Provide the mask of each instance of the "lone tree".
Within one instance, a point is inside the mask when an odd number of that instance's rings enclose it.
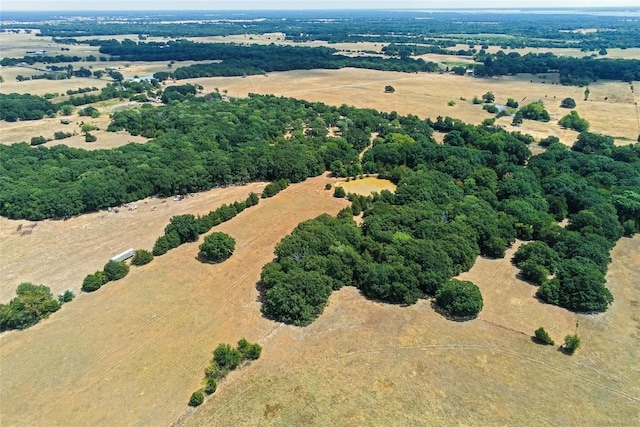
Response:
[[[385,86],[385,93],[393,93],[395,92],[395,88],[393,86],[389,85]]]
[[[574,354],[576,350],[580,347],[581,342],[580,339],[577,334],[572,334],[574,335],[567,335],[565,338],[562,348],[564,352],[570,355]]]
[[[200,257],[205,260],[211,262],[220,262],[225,260],[231,256],[235,248],[235,239],[224,233],[216,232],[205,237],[204,242],[199,246],[200,252]]]
[[[572,109],[576,107],[576,103],[574,99],[569,97],[565,98],[561,101],[560,107],[565,108]]]
[[[491,92],[490,91],[481,96],[485,104],[486,103],[493,103],[495,100],[495,95]]]
[[[554,342],[546,331],[542,326],[535,331],[535,338],[540,344],[549,345],[554,345]]]
[[[436,293],[436,304],[450,316],[460,318],[464,318],[475,317],[483,309],[483,299],[479,288],[473,283],[469,281],[464,281],[453,279],[441,286]]]

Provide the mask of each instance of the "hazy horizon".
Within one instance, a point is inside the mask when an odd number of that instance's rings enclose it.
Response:
[[[559,7],[557,1],[551,0],[532,0],[517,2],[502,0],[491,0],[483,3],[481,8],[478,2],[467,0],[451,0],[444,2],[432,2],[425,4],[425,1],[401,0],[391,4],[386,1],[349,0],[339,1],[333,0],[325,1],[320,4],[313,2],[303,2],[287,0],[275,2],[269,2],[250,0],[243,0],[233,1],[225,0],[212,3],[208,1],[197,0],[189,2],[188,7],[176,7],[176,2],[165,0],[155,0],[151,9],[142,3],[119,0],[113,0],[107,3],[88,3],[84,1],[72,0],[62,0],[55,2],[39,0],[3,0],[0,12],[40,12],[99,11],[191,11],[276,10],[394,10],[403,9],[434,10],[471,9],[475,10],[488,9],[585,9],[640,8],[639,0],[619,0],[603,5],[602,1],[590,0],[567,0]]]

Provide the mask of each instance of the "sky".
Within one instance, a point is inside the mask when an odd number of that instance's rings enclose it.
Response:
[[[225,0],[219,1],[191,0],[184,2],[172,0],[155,0],[149,1],[133,0],[105,0],[101,1],[69,0],[0,0],[0,11],[66,11],[103,10],[221,10],[308,9],[426,9],[479,8],[553,8],[557,7],[570,8],[601,7],[640,7],[640,0],[564,0],[560,2],[556,0],[527,0],[523,1],[505,0],[486,0],[482,2],[471,0],[397,0],[393,1],[367,0],[322,0],[318,1],[298,0],[263,1],[251,0]]]

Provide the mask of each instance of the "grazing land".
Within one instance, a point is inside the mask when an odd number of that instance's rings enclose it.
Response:
[[[37,222],[31,234],[22,236],[16,229],[21,225],[33,224],[29,221],[0,218],[0,232],[3,255],[0,260],[0,269],[3,273],[0,282],[0,301],[6,302],[14,296],[16,286],[27,281],[45,284],[51,288],[54,294],[70,289],[79,292],[84,276],[102,268],[109,258],[129,248],[150,250],[158,237],[162,235],[172,216],[188,213],[195,214],[205,214],[221,205],[245,199],[250,192],[260,193],[267,183],[258,183],[215,189],[176,201],[172,199],[146,199],[128,204],[138,209],[120,208],[118,213],[104,211],[83,215],[64,221],[49,220]]]
[[[523,318],[536,312],[545,313],[537,322],[557,322],[553,338],[559,341],[574,328],[572,314],[555,316],[554,307],[542,306],[534,298],[525,298],[518,286],[528,286],[506,273],[498,277],[490,271],[480,284],[485,298],[485,308],[478,319],[462,323],[448,321],[433,311],[427,300],[406,308],[366,300],[352,287],[334,293],[323,315],[307,328],[282,327],[270,337],[260,360],[248,369],[231,374],[211,400],[180,424],[184,426],[241,424],[249,426],[324,425],[506,425],[636,425],[640,420],[640,372],[638,368],[640,319],[636,313],[640,289],[640,238],[619,241],[613,252],[614,261],[606,278],[617,301],[606,314],[577,317],[584,348],[570,358],[555,348],[532,343],[529,322],[514,317],[502,318],[492,313],[499,305],[510,306],[515,298],[523,300],[518,312]],[[504,281],[491,283],[502,292],[485,293],[490,276]],[[481,264],[493,261],[479,260],[480,264],[469,273],[479,278],[480,270],[489,271]],[[523,326],[527,333],[511,330]]]
[[[232,257],[220,264],[205,264],[197,261],[198,243],[185,244],[156,259],[146,266],[133,269],[126,278],[110,283],[95,293],[82,295],[47,320],[25,331],[13,331],[1,335],[2,356],[0,363],[3,380],[1,395],[3,425],[75,424],[124,425],[168,425],[184,412],[190,394],[198,388],[213,348],[220,342],[234,343],[243,336],[252,342],[269,343],[269,336],[280,326],[261,317],[256,285],[262,266],[273,258],[274,245],[300,222],[325,212],[334,215],[348,203],[343,199],[337,199],[323,189],[325,184],[334,180],[321,176],[292,186],[272,198],[266,199],[213,230],[225,232],[236,239],[236,249]],[[230,194],[218,193],[218,199],[206,204],[195,204],[202,195],[195,197],[188,212],[208,211],[225,201],[238,199],[240,188],[233,188]],[[81,265],[81,260],[67,260],[51,249],[47,254],[50,263],[59,267],[63,261],[66,269]],[[141,244],[150,243],[161,231],[160,220],[155,228],[150,225]],[[132,218],[122,223],[134,228],[144,228]],[[30,257],[44,253],[31,248]],[[102,235],[115,229],[104,228]],[[250,188],[243,188],[243,198]],[[33,387],[36,376],[39,384]],[[46,376],[41,372],[46,365]]]
[[[30,329],[0,333],[0,425],[38,425],[305,426],[346,425],[640,425],[640,236],[620,239],[613,250],[606,280],[615,300],[605,313],[584,315],[536,299],[537,287],[520,279],[511,258],[524,241],[516,240],[501,260],[479,257],[473,267],[455,278],[474,282],[482,292],[484,306],[477,318],[463,322],[448,320],[434,309],[434,300],[426,298],[406,307],[364,298],[358,289],[349,286],[333,292],[324,313],[304,329],[274,322],[262,315],[260,274],[264,265],[273,260],[275,246],[301,222],[324,213],[335,215],[350,203],[325,189],[327,184],[361,195],[397,188],[392,182],[371,177],[347,181],[324,174],[292,185],[212,229],[236,239],[235,253],[226,261],[212,265],[198,260],[198,242],[185,243],[93,293],[80,292],[83,277],[102,268],[111,256],[130,248],[150,249],[175,214],[203,214],[264,190],[266,182],[218,188],[177,199],[152,197],[120,207],[118,213],[104,210],[62,220],[33,221],[0,219],[0,302],[8,303],[21,281],[49,286],[54,296],[70,288],[78,297]],[[570,111],[559,107],[565,97],[575,98],[577,113],[591,124],[589,131],[613,136],[617,145],[635,144],[640,134],[640,112],[633,82],[597,80],[586,87],[561,85],[559,72],[485,78],[453,75],[446,67],[472,67],[480,57],[447,55],[440,51],[418,57],[439,64],[440,73],[406,73],[357,68],[300,70],[231,77],[212,77],[162,81],[156,88],[190,83],[198,86],[198,94],[216,92],[220,101],[256,94],[271,94],[338,106],[344,104],[430,119],[447,116],[475,125],[494,117],[471,100],[491,91],[498,106],[512,98],[522,106],[541,99],[550,115],[549,123],[528,120],[516,127],[509,116],[496,119],[495,125],[541,139],[553,135],[571,147],[579,133],[559,127],[558,120]],[[413,43],[391,25],[389,34],[360,34],[370,29],[331,35],[334,22],[309,20],[291,25],[309,25],[309,34],[295,32],[288,40],[278,21],[267,34],[251,34],[250,18],[245,33],[200,37],[123,34],[75,37],[160,42],[182,38],[196,42],[329,47],[344,55],[379,57],[390,39]],[[101,112],[99,117],[62,116],[31,121],[0,122],[0,144],[10,144],[61,131],[73,133],[69,138],[48,141],[45,147],[61,144],[90,151],[149,141],[124,131],[106,132],[113,112],[142,105],[122,98],[90,104]],[[113,61],[96,46],[55,43],[52,37],[39,37],[31,32],[0,32],[0,58],[23,57],[28,50],[46,50],[48,55],[96,56],[90,60],[56,65],[120,72],[125,80],[198,64],[224,61]],[[474,34],[475,48],[492,39],[487,53],[552,53],[559,56],[640,59],[639,43],[621,40],[638,29],[621,27],[618,40],[613,31],[602,32],[605,54],[583,40],[574,44],[559,37],[570,48],[516,47],[508,45],[524,27],[525,40],[542,45],[546,41],[520,21],[503,34]],[[198,408],[187,407],[190,394],[202,386],[202,377],[217,343],[235,343],[242,337],[263,346],[262,358],[220,380],[217,392]],[[64,102],[67,90],[106,86],[116,78],[106,73],[102,77],[17,81],[16,77],[43,74],[46,64],[0,67],[0,93],[54,94],[51,102]],[[557,348],[567,334],[578,333],[583,346],[571,357]],[[467,35],[442,33],[443,46],[453,51],[472,49],[471,44],[445,44],[453,39],[463,43]],[[556,342],[556,346],[540,346],[531,337],[542,326]],[[86,143],[80,127],[84,122],[96,126],[96,142]],[[325,116],[330,137],[342,129]],[[138,26],[158,32],[157,22],[142,21]],[[386,130],[367,128],[362,134],[373,138]],[[195,23],[188,19],[163,22],[162,26]],[[548,23],[553,28],[564,24],[557,15]],[[261,121],[256,117],[241,117],[239,124]],[[573,32],[589,35],[597,30],[586,27]],[[299,119],[299,133],[313,129]],[[211,129],[202,132],[202,140],[213,139]],[[445,135],[435,131],[434,140],[443,144]],[[529,146],[535,155],[545,150],[542,146]],[[90,29],[92,21],[73,23]],[[203,24],[194,34],[210,31]],[[576,27],[577,14],[566,25]],[[188,134],[190,144],[200,136]],[[280,142],[268,141],[269,149]]]

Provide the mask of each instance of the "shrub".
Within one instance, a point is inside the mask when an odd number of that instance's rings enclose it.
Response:
[[[560,107],[570,109],[572,109],[576,107],[576,103],[574,99],[569,97],[565,98],[561,101]]]
[[[254,206],[258,204],[260,199],[258,195],[256,193],[252,192],[251,192],[247,198],[245,202],[246,207],[249,207]]]
[[[97,271],[96,273],[88,275],[84,278],[82,286],[82,291],[87,292],[92,292],[98,290],[102,285],[106,284],[109,280],[105,273],[102,271]]]
[[[70,137],[74,134],[61,131],[58,131],[54,133],[54,139],[57,140],[65,139]]]
[[[558,122],[559,125],[566,129],[570,129],[574,130],[578,132],[583,132],[589,130],[589,122],[578,115],[577,111],[573,110],[568,114],[561,118]]]
[[[200,257],[207,261],[214,262],[220,262],[225,260],[230,257],[235,249],[235,239],[224,233],[216,232],[205,237],[204,242],[199,246],[200,252]]]
[[[436,293],[436,304],[450,316],[461,318],[474,317],[483,309],[483,299],[479,289],[476,285],[469,281],[464,281],[452,279],[440,287]]]
[[[177,232],[173,231],[171,232],[166,234],[167,242],[169,249],[173,249],[181,245],[181,241],[180,237]]]
[[[214,361],[221,370],[232,370],[238,367],[242,361],[242,355],[240,351],[232,348],[229,344],[220,344],[214,351]]]
[[[512,98],[508,98],[506,105],[507,107],[514,108],[518,108],[519,104],[516,100]]]
[[[545,138],[540,141],[539,145],[543,147],[547,147],[551,145],[551,144],[558,143],[560,142],[559,138],[555,136],[550,136]]]
[[[261,354],[262,348],[259,344],[255,343],[254,344],[250,343],[243,337],[237,344],[238,351],[241,353],[243,360],[257,360]]]
[[[324,188],[326,190],[330,190],[332,187],[333,186],[329,183],[327,183]]]
[[[45,137],[41,136],[36,136],[31,138],[30,145],[35,146],[44,144],[48,141],[47,140]]]
[[[152,250],[152,254],[155,256],[160,256],[168,252],[169,248],[170,250],[169,243],[167,238],[168,237],[164,235],[159,237],[156,241]]]
[[[565,353],[569,354],[570,355],[574,354],[576,350],[580,347],[581,342],[580,339],[577,334],[572,334],[574,335],[568,335],[565,337],[564,344],[562,347]]]
[[[200,405],[204,402],[204,394],[202,391],[198,390],[192,394],[188,403],[188,405],[192,407],[196,407]]]
[[[393,93],[395,92],[395,88],[393,86],[389,85],[385,86],[385,93]]]
[[[208,377],[205,379],[205,383],[204,392],[209,395],[214,394],[217,389],[217,382],[214,378]]]
[[[66,290],[58,296],[58,302],[63,303],[69,302],[73,300],[75,297],[74,291],[70,290]]]
[[[151,252],[148,251],[143,249],[138,249],[140,250],[136,250],[131,262],[132,265],[141,266],[147,264],[153,260],[154,256]]]
[[[117,261],[111,260],[104,266],[104,271],[109,281],[114,281],[123,278],[128,274],[129,270],[129,266],[123,261]]]
[[[346,192],[343,187],[339,186],[337,186],[334,188],[334,192],[333,196],[337,198],[342,198],[346,197]]]
[[[170,223],[165,228],[165,235],[168,235],[174,231],[179,237],[179,244],[197,241],[199,236],[198,225],[195,216],[191,214],[185,214],[181,215],[177,215],[170,218]]]
[[[483,104],[483,109],[488,112],[492,114],[494,114],[498,113],[499,110],[495,105],[491,104],[485,104],[484,106]]]
[[[534,335],[536,340],[540,343],[546,345],[554,345],[554,342],[546,331],[542,326],[535,331]]]
[[[89,142],[88,143],[97,141],[97,137],[94,135],[88,132],[85,135],[85,142]]]

